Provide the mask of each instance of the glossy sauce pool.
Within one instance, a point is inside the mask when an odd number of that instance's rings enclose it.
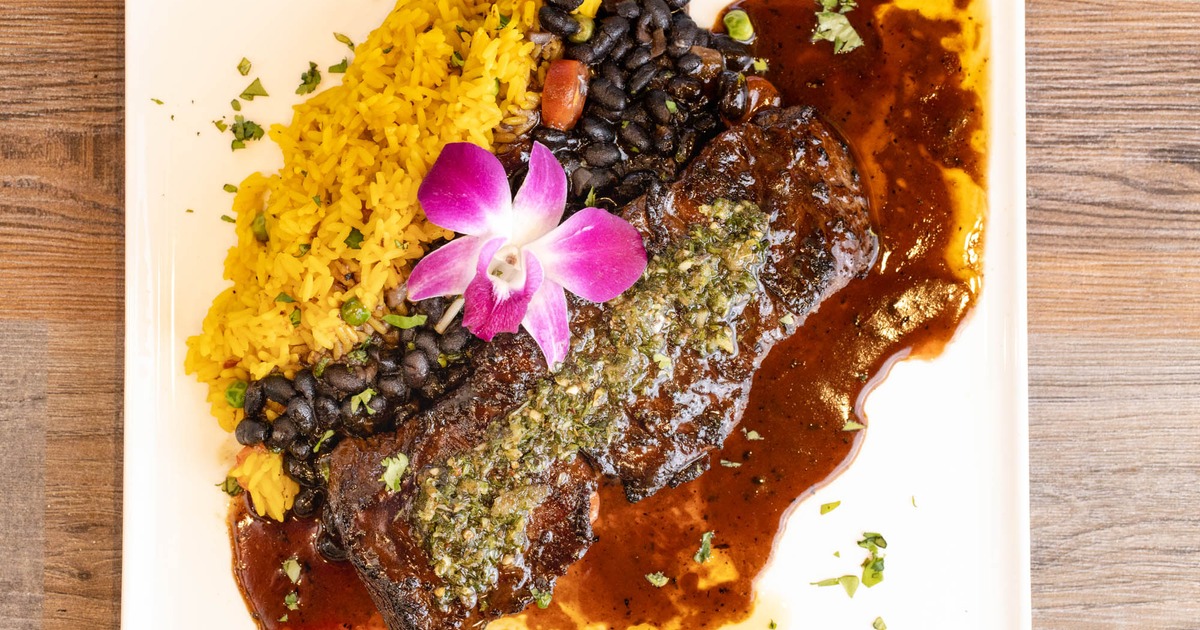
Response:
[[[849,17],[866,44],[849,54],[833,55],[830,43],[809,43],[815,20],[813,0],[748,0],[739,5],[750,14],[757,31],[756,54],[770,61],[769,77],[789,104],[812,104],[840,129],[854,150],[869,194],[881,251],[874,270],[821,305],[796,335],[777,345],[756,376],[743,426],[765,438],[751,441],[740,430],[731,437],[707,474],[683,486],[630,505],[616,486],[602,490],[597,544],[558,582],[551,605],[496,624],[547,630],[587,626],[621,628],[639,625],[682,628],[718,627],[747,617],[753,605],[752,582],[766,564],[784,517],[794,504],[847,465],[864,433],[842,430],[848,420],[868,424],[860,409],[866,393],[898,358],[936,356],[975,302],[980,280],[986,161],[985,101],[987,37],[982,0],[862,0]],[[254,520],[236,500],[231,520],[235,552],[235,572],[257,621],[266,628],[326,629],[381,626],[350,566],[325,562],[312,548],[315,523],[291,520],[283,524]],[[285,610],[284,598],[294,587],[278,567],[294,554],[308,561],[299,589],[302,613]],[[717,531],[713,561],[698,566],[692,558],[705,531]],[[643,576],[656,570],[674,578],[666,588],[654,588]],[[721,459],[741,466],[717,465]],[[287,611],[289,622],[277,621]]]

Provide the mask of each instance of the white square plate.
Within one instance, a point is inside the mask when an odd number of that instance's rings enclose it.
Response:
[[[203,387],[182,371],[186,337],[197,332],[211,300],[224,285],[220,271],[234,232],[218,218],[232,203],[222,184],[238,182],[254,169],[276,170],[281,162],[277,148],[266,140],[234,154],[212,125],[248,81],[233,70],[244,55],[254,61],[253,74],[273,88],[273,96],[247,105],[257,121],[287,121],[298,98],[288,89],[310,58],[323,66],[338,62],[347,51],[329,35],[337,30],[360,42],[394,5],[393,0],[272,0],[241,1],[129,0],[127,4],[127,117],[125,490],[122,628],[247,629],[254,627],[232,577],[225,496],[213,487],[225,475],[237,446],[208,415]],[[764,629],[772,618],[783,628],[864,629],[879,615],[894,629],[1019,629],[1031,626],[1029,581],[1025,273],[1024,34],[1023,3],[991,0],[990,206],[985,253],[985,287],[976,311],[938,360],[900,363],[867,403],[872,426],[852,467],[793,511],[770,568],[758,582],[758,609],[744,627]],[[889,539],[887,583],[849,598],[807,583],[855,569],[830,552],[851,549],[856,532],[882,529]],[[839,498],[843,506],[818,519],[817,505]],[[721,0],[694,0],[701,13],[714,14]]]

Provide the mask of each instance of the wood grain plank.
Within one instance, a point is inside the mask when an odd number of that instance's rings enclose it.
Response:
[[[1200,3],[1162,0],[1149,7],[1113,1],[1036,0],[1028,3],[1029,272],[1034,621],[1038,628],[1193,628],[1200,613],[1200,582],[1191,577],[1200,558],[1200,518],[1192,507],[1200,498],[1200,377],[1200,105],[1200,40],[1196,39]]]

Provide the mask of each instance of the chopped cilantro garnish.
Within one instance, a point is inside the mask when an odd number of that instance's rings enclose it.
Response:
[[[402,478],[409,464],[409,458],[403,453],[399,453],[393,457],[384,458],[381,463],[385,470],[379,480],[393,493],[399,491]]]
[[[343,60],[339,63],[328,67],[328,72],[333,73],[345,73],[348,67],[348,58],[343,58]]]
[[[774,620],[770,620],[768,624],[768,630],[777,630],[778,626],[776,622]]]
[[[457,67],[463,67],[465,64],[465,59],[457,52],[453,52],[451,61],[453,65]]]
[[[301,78],[301,82],[295,93],[300,95],[313,93],[321,81],[321,75],[316,63],[310,61],[308,71],[302,73]]]
[[[292,556],[282,563],[282,571],[294,585],[300,580],[301,567],[296,556]]]
[[[882,617],[877,617],[872,624],[872,628],[875,630],[887,630],[887,626]]]
[[[752,441],[761,441],[765,439],[757,431],[753,430],[747,430],[746,428],[742,428],[743,432],[747,440]]]
[[[595,187],[591,187],[587,196],[585,200],[585,206],[591,207],[595,205],[597,198],[596,194]]]
[[[222,214],[220,217],[221,220],[226,222],[229,223],[236,223],[236,220],[234,218],[227,215]]]
[[[811,583],[813,585],[820,587],[824,587],[841,585],[849,597],[853,597],[859,585],[859,577],[852,575],[845,575],[840,577],[827,579]]]
[[[319,452],[321,447],[327,440],[335,435],[335,432],[332,430],[326,430],[315,444],[313,448],[313,453]]]
[[[351,397],[351,411],[356,414],[360,407],[364,408],[369,415],[376,413],[368,404],[371,399],[378,393],[372,388],[368,388],[363,391]]]
[[[674,100],[668,99],[665,102],[665,106],[671,114],[676,114],[678,111],[678,105]]]
[[[231,102],[231,108],[235,111],[241,111],[241,104],[239,100],[233,99]]]
[[[298,246],[298,253],[296,257],[301,257],[308,253],[311,249],[311,244],[307,243],[303,243]]]
[[[827,514],[835,509],[840,506],[841,500],[823,504],[820,507],[820,514],[823,515]]]
[[[352,228],[349,235],[344,239],[344,243],[351,249],[361,249],[361,244],[363,240],[364,236],[362,232],[356,228]]]
[[[552,591],[541,591],[535,587],[531,587],[531,593],[534,597],[534,600],[539,609],[546,609],[550,605],[552,598]]]
[[[855,0],[817,0],[822,9],[816,12],[817,25],[811,39],[814,43],[823,40],[832,42],[835,54],[847,53],[863,45],[863,41],[849,21],[845,14],[858,6]]]
[[[317,377],[317,378],[321,378],[325,369],[330,363],[331,361],[329,357],[323,357],[313,366],[312,371],[313,375]]]
[[[232,131],[234,138],[231,143],[231,149],[234,150],[245,148],[245,143],[249,141],[259,140],[263,137],[265,133],[262,127],[253,121],[248,121],[241,115],[236,115],[234,124],[232,126]]]
[[[266,225],[266,218],[264,212],[258,212],[253,220],[251,225],[252,231],[256,239],[260,242],[266,242],[269,240],[269,236]]]
[[[661,572],[656,572],[645,575],[646,580],[652,585],[657,588],[661,588],[667,584],[671,579],[667,577]]]
[[[301,323],[301,312],[299,308],[292,310],[289,316],[289,320],[293,327],[299,327]]]
[[[390,314],[382,317],[382,320],[392,326],[401,329],[411,329],[422,325],[426,323],[428,316],[423,314],[408,316]]]
[[[313,202],[319,207],[323,205],[321,197],[318,195],[314,195],[312,198]]]
[[[510,23],[511,19],[511,15],[499,14],[499,27],[502,29],[506,27]]]
[[[288,610],[298,610],[299,606],[298,599],[299,601],[298,593],[294,591],[285,596],[284,601],[285,605]]]
[[[355,44],[347,35],[340,33],[334,32],[334,37],[337,41],[342,43],[352,50],[355,48]]]
[[[165,103],[161,100],[156,98],[151,98],[150,100],[156,104],[158,105],[162,105]]]
[[[243,57],[239,63],[237,67],[238,72],[243,76],[247,76],[251,69],[251,62],[247,58]]]
[[[278,620],[280,622],[287,622],[289,618],[287,613],[286,615],[286,613],[279,617]]]
[[[235,477],[227,476],[224,482],[215,484],[224,492],[230,496],[238,496],[244,491]]]
[[[738,468],[742,466],[741,462],[736,462],[722,459],[719,464],[724,467],[731,468]]]
[[[707,532],[703,533],[700,547],[693,557],[696,562],[702,564],[711,558],[711,544],[714,534],[713,530]]]
[[[261,83],[260,79],[256,78],[239,96],[242,100],[252,101],[256,97],[267,97],[269,95]]]
[[[855,421],[848,421],[843,425],[842,431],[851,432],[858,431],[864,429],[865,425]]]
[[[756,72],[761,73],[766,73],[769,69],[769,64],[767,59],[763,58],[755,58],[753,61],[753,66]]]
[[[866,532],[863,539],[858,542],[859,546],[869,551],[871,555],[862,562],[862,583],[869,588],[883,581],[884,561],[883,555],[878,551],[887,547],[887,542],[879,533]]]
[[[917,506],[915,499],[915,495],[911,496],[911,502],[913,507],[916,508]]]
[[[671,360],[667,355],[660,353],[653,353],[652,359],[660,370],[669,370],[673,364]]]
[[[281,292],[275,297],[275,302],[286,303],[291,303],[295,302],[294,298],[293,298],[285,292]]]
[[[189,208],[184,211],[187,213],[194,213],[194,210]]]
[[[230,406],[237,408],[242,408],[244,404],[245,394],[248,386],[247,382],[238,380],[230,384],[225,391],[225,399]]]
[[[213,123],[220,132],[224,132],[228,129],[228,125],[222,120],[214,120]]]

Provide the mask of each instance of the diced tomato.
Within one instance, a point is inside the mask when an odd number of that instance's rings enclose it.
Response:
[[[588,83],[588,69],[586,65],[576,60],[559,59],[550,63],[543,89],[541,106],[542,123],[546,126],[563,131],[569,131],[580,119],[586,99]]]

